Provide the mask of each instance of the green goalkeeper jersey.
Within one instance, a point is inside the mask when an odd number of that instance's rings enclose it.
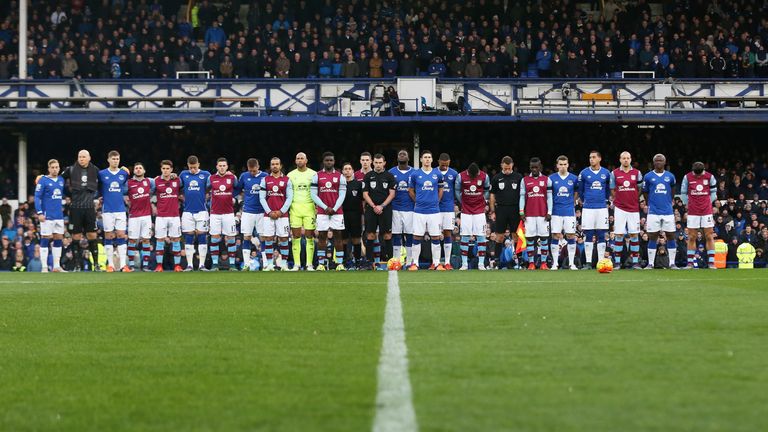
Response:
[[[295,212],[304,216],[315,214],[315,205],[311,197],[310,188],[312,179],[317,172],[308,167],[304,172],[295,169],[287,174],[293,186],[293,199],[290,210],[292,214]]]

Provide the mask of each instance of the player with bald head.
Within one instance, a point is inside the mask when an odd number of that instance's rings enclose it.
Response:
[[[643,191],[648,208],[648,214],[646,222],[646,227],[649,238],[648,247],[648,264],[644,269],[653,269],[655,265],[655,260],[657,249],[657,242],[661,231],[665,233],[666,243],[669,259],[669,268],[676,269],[675,260],[677,250],[676,246],[676,226],[673,207],[673,189],[676,185],[676,179],[673,173],[666,170],[666,157],[662,154],[656,154],[653,158],[653,170],[644,176]]]
[[[296,169],[288,173],[287,177],[291,180],[293,191],[293,198],[289,215],[289,219],[292,236],[292,248],[294,265],[291,271],[297,271],[301,264],[301,245],[302,229],[306,241],[305,256],[305,267],[307,271],[314,271],[313,262],[315,251],[314,239],[316,226],[316,213],[315,204],[311,196],[311,190],[312,179],[318,173],[307,166],[308,160],[306,153],[300,152],[295,156]]]
[[[625,235],[629,233],[630,241],[630,252],[632,268],[639,269],[639,248],[640,214],[639,198],[642,188],[643,178],[641,172],[630,165],[632,161],[630,152],[625,151],[620,154],[620,167],[615,169],[610,176],[610,186],[614,208],[614,269],[620,269]]]

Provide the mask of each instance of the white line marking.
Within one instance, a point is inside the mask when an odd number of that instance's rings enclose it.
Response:
[[[412,400],[412,393],[408,369],[407,349],[405,339],[405,330],[397,271],[389,271],[387,297],[383,330],[383,338],[381,354],[378,369],[378,385],[376,401],[376,412],[373,427],[373,432],[416,432],[418,428]]]

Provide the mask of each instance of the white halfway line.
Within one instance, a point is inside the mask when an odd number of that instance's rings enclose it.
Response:
[[[418,428],[412,400],[412,393],[409,375],[404,323],[398,278],[398,272],[389,270],[387,296],[383,329],[383,339],[381,353],[378,368],[378,385],[376,401],[376,411],[373,426],[373,432],[416,432]]]

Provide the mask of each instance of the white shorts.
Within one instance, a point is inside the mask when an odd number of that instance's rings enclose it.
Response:
[[[647,231],[656,233],[661,231],[668,232],[676,232],[676,227],[675,218],[673,214],[665,215],[648,214],[646,222]]]
[[[165,237],[176,238],[181,237],[181,222],[179,217],[157,217],[155,223],[155,237],[158,239],[167,238]]]
[[[461,213],[460,218],[460,236],[485,236],[486,234],[487,223],[485,214],[467,214]]]
[[[413,212],[413,235],[418,236],[424,236],[427,232],[431,238],[435,238],[441,235],[441,221],[442,217],[440,213],[428,214],[422,214]]]
[[[202,211],[194,213],[188,212],[183,212],[181,222],[182,232],[187,233],[191,233],[195,231],[206,232],[209,230],[209,215],[207,211]]]
[[[262,237],[272,237],[287,238],[290,232],[289,221],[289,217],[281,217],[277,219],[273,219],[267,216],[263,217],[259,231]]]
[[[584,208],[582,211],[582,222],[581,226],[582,230],[597,230],[595,229],[605,230],[609,229],[609,214],[607,208],[592,209],[588,208]]]
[[[241,216],[241,233],[247,236],[252,236],[257,235],[261,228],[261,222],[264,217],[263,213],[256,214],[243,212]],[[256,231],[256,234],[253,232]]]
[[[234,214],[210,214],[210,226],[209,233],[216,236],[221,235],[233,237],[237,234],[237,226]]]
[[[147,215],[148,216],[144,216],[134,217],[130,218],[128,222],[128,239],[150,239],[152,236],[152,223],[151,216]]]
[[[345,229],[344,220],[343,214],[336,214],[332,215],[322,214],[318,214],[316,220],[316,230],[318,231],[325,232],[329,230],[335,230],[340,231]]]
[[[47,219],[40,224],[40,232],[42,236],[50,236],[54,234],[64,234],[64,220],[55,220]]]
[[[108,212],[102,214],[103,226],[104,233],[105,232],[122,231],[126,231],[127,222],[127,218],[126,213],[122,212]]]
[[[554,234],[560,234],[564,231],[566,235],[567,234],[575,234],[576,230],[576,216],[562,216],[552,215],[551,220],[551,232]]]
[[[622,235],[626,233],[632,234],[636,234],[640,232],[640,216],[639,212],[627,212],[618,208],[616,208],[614,212],[614,234],[618,234]]]
[[[710,228],[714,227],[713,215],[706,215],[702,216],[696,215],[687,215],[687,228],[691,229]]]
[[[441,229],[444,231],[448,230],[449,231],[453,231],[455,224],[455,214],[452,212],[441,212]]]
[[[414,234],[413,225],[414,212],[410,211],[401,211],[393,210],[392,223],[392,234]]]
[[[525,237],[549,237],[549,224],[544,217],[539,216],[535,217],[525,217]]]

